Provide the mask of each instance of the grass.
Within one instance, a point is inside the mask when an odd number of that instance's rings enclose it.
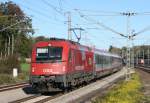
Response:
[[[30,64],[26,63],[22,63],[21,66],[21,70],[24,72],[28,72],[30,68]]]
[[[23,80],[29,80],[29,76],[30,68],[30,64],[26,63],[22,63],[21,66],[22,73],[19,73],[21,74],[17,77],[19,77]]]
[[[124,81],[120,83],[111,90],[103,97],[99,98],[101,97],[96,98],[94,102],[93,100],[93,103],[141,103],[142,100],[143,102],[144,97],[143,93],[141,91],[142,85],[140,81],[140,79],[138,75],[139,74],[134,73],[136,74],[133,74],[131,80],[128,81]]]

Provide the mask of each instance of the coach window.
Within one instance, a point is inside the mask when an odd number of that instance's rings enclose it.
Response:
[[[98,56],[99,55],[95,54],[95,64],[98,64]]]
[[[108,56],[109,67],[111,67],[111,58],[112,57]]]
[[[95,56],[95,60],[96,68],[98,68],[99,61],[99,57],[96,53]]]
[[[105,64],[107,65],[105,65],[106,67],[107,68],[109,64],[109,60],[107,55],[105,59],[106,60]]]
[[[101,56],[103,57],[102,60],[102,65],[104,69],[105,67],[106,61],[106,57],[105,56]]]
[[[112,57],[110,57],[110,66],[112,66]]]
[[[104,67],[107,68],[109,67],[109,61],[110,63],[109,58],[108,56],[105,56],[103,60],[104,62]]]
[[[103,56],[101,55],[99,55],[99,63],[101,68],[103,68]]]

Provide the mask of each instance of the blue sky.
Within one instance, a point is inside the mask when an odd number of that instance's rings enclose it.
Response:
[[[105,29],[99,25],[95,24],[95,22],[101,22],[105,25],[117,31],[118,32],[124,33],[126,35],[127,31],[126,27],[127,23],[127,17],[125,16],[120,15],[119,13],[128,12],[135,12],[140,14],[129,18],[130,30],[133,31],[138,32],[146,27],[150,26],[150,20],[149,22],[150,15],[144,15],[141,13],[146,12],[150,12],[150,0],[11,0],[15,3],[18,4],[25,13],[26,15],[31,16],[33,24],[33,28],[35,29],[35,33],[34,36],[45,35],[43,36],[50,37],[54,37],[65,38],[67,39],[67,15],[60,14],[54,9],[56,8],[59,12],[60,11],[65,14],[69,11],[71,12],[72,23],[72,27],[81,27],[86,30],[82,32],[82,36],[81,43],[87,45],[94,45],[98,48],[104,49],[108,49],[110,45],[116,46],[117,47],[121,47],[126,45],[126,39],[124,39],[117,34]],[[134,42],[135,45],[148,44],[149,44],[150,36],[150,31],[147,31],[137,36]],[[87,15],[83,17],[85,17],[89,19],[87,20],[79,15],[80,14]],[[73,38],[73,40],[77,41],[76,40],[74,35],[72,32]],[[100,16],[89,16],[91,15],[102,15]],[[78,8],[78,11],[73,10]],[[50,5],[54,6],[55,8],[53,8]],[[4,1],[8,1],[6,0],[1,0]],[[91,21],[91,20],[91,19],[95,21]]]

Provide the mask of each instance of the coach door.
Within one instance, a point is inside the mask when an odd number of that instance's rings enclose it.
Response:
[[[75,54],[73,49],[72,48],[69,52],[69,62],[68,66],[69,64],[69,68],[70,70],[68,71],[74,71],[75,63]]]

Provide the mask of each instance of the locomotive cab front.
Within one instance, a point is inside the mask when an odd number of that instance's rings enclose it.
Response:
[[[66,48],[65,42],[62,42],[52,41],[50,42],[41,42],[37,43],[33,49],[32,54],[31,74],[30,78],[30,82],[33,86],[34,87],[38,88],[38,90],[45,91],[47,91],[47,89],[50,89],[50,91],[55,88],[61,88],[59,87],[64,86],[63,79],[64,79],[64,75],[66,72],[67,60],[68,56],[64,54],[68,53],[67,46]],[[52,88],[49,88],[50,87]]]

